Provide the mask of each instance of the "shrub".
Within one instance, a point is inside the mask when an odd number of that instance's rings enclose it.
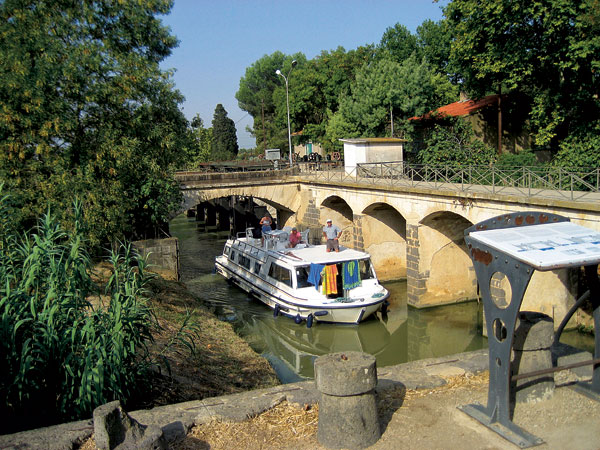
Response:
[[[424,148],[420,150],[418,155],[419,161],[423,164],[438,166],[443,166],[462,167],[472,165],[491,165],[495,160],[495,150],[491,147],[474,137],[474,133],[470,124],[464,120],[459,119],[447,119],[444,125],[436,124],[428,135],[424,140]]]

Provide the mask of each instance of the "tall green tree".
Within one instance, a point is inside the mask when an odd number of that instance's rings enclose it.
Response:
[[[357,73],[355,82],[351,85],[351,94],[343,97],[340,102],[340,108],[330,119],[327,131],[327,137],[332,146],[339,138],[350,137],[383,137],[391,135],[391,119],[393,115],[395,135],[403,131],[402,126],[409,117],[423,114],[439,105],[457,100],[457,88],[451,85],[447,78],[434,71],[425,60],[419,61],[413,55],[401,63],[388,59],[380,60],[373,64],[365,66]]]
[[[275,122],[276,110],[277,109],[273,95],[277,89],[281,89],[283,81],[275,72],[280,69],[286,76],[289,72],[292,60],[296,60],[300,66],[307,60],[301,52],[291,56],[284,55],[281,51],[277,51],[270,55],[265,55],[246,69],[245,75],[241,78],[239,88],[236,97],[239,107],[250,114],[253,118],[253,127],[248,130],[256,139],[257,146],[266,148],[273,147],[287,147],[287,121],[284,129]],[[285,96],[285,85],[283,92]]]
[[[212,124],[212,138],[210,158],[217,161],[232,159],[236,157],[239,149],[237,141],[237,135],[234,121],[227,117],[227,113],[222,104],[217,104],[214,114]]]
[[[121,237],[143,237],[153,235],[168,218],[168,213],[179,201],[179,194],[172,182],[171,171],[185,155],[178,149],[186,138],[187,121],[179,109],[183,97],[174,89],[169,74],[160,70],[159,64],[178,43],[157,16],[170,12],[172,0],[142,0],[134,2],[55,0],[7,0],[0,3],[0,174],[18,207],[17,222],[27,228],[50,204],[56,213],[68,217],[73,195],[81,199],[92,243],[97,244]]]
[[[598,95],[600,88],[600,3],[596,0],[550,0],[540,1],[518,0],[507,1],[503,0],[453,0],[444,10],[455,37],[452,47],[451,60],[461,77],[467,90],[476,97],[491,92],[520,92],[529,97],[530,119],[536,144],[540,146],[556,145],[561,139],[583,124],[594,122],[600,115],[600,106]]]
[[[189,167],[197,167],[201,163],[208,162],[210,159],[212,143],[212,128],[205,128],[202,118],[197,114],[191,121],[192,143],[190,147],[189,162]]]
[[[398,23],[392,27],[388,27],[385,31],[382,37],[379,45],[377,49],[379,57],[393,60],[397,62],[402,62],[414,54],[419,60],[422,55],[417,44],[417,37],[410,32],[407,27],[399,23]]]
[[[441,20],[437,22],[430,20],[425,20],[417,29],[417,45],[422,55],[435,70],[440,73],[446,75],[453,75],[449,66],[449,62],[452,40],[452,36],[450,28],[446,20]]]

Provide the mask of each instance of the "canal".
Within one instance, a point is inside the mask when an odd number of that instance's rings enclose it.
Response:
[[[283,383],[289,383],[313,377],[313,362],[316,357],[332,352],[345,351],[362,351],[376,356],[378,368],[410,361],[455,354],[487,347],[487,339],[482,336],[482,305],[475,301],[425,309],[417,309],[407,306],[406,282],[401,280],[381,283],[390,291],[390,305],[387,317],[383,318],[378,314],[359,325],[317,324],[309,329],[304,323],[298,324],[286,317],[274,317],[271,309],[238,288],[229,284],[220,276],[214,273],[214,257],[222,253],[228,232],[205,231],[204,225],[181,214],[170,222],[171,234],[179,239],[181,278],[191,292],[198,296],[222,320],[230,322],[238,334],[246,340],[254,350],[268,360]],[[561,340],[570,340],[584,346],[593,339],[587,340],[576,333],[570,333]]]

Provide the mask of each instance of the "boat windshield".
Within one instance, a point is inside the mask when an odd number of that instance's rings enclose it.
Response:
[[[296,276],[297,288],[302,288],[312,286],[312,284],[308,282],[309,270],[310,270],[308,266],[304,266],[300,267],[296,267]]]
[[[370,259],[364,259],[359,261],[359,264],[360,276],[362,280],[374,278],[374,272]]]

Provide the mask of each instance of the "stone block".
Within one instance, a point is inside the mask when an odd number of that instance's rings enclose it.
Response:
[[[315,384],[321,395],[319,407],[319,417],[317,437],[320,443],[329,448],[359,449],[367,447],[375,443],[381,435],[376,405],[375,388],[377,384],[376,361],[374,356],[359,352],[346,352],[326,355],[319,357],[315,362]]]
[[[319,391],[326,394],[336,396],[348,396],[362,394],[375,388],[377,383],[376,368],[376,360],[374,356],[359,352],[334,353],[322,356],[316,359],[314,365],[316,386]]]
[[[117,400],[101,406],[95,409],[93,413],[94,429],[94,437],[97,449],[104,450],[130,450],[128,449],[150,450],[167,449],[168,445],[162,431],[159,427],[151,426],[144,426],[132,418],[123,410],[119,401]]]

